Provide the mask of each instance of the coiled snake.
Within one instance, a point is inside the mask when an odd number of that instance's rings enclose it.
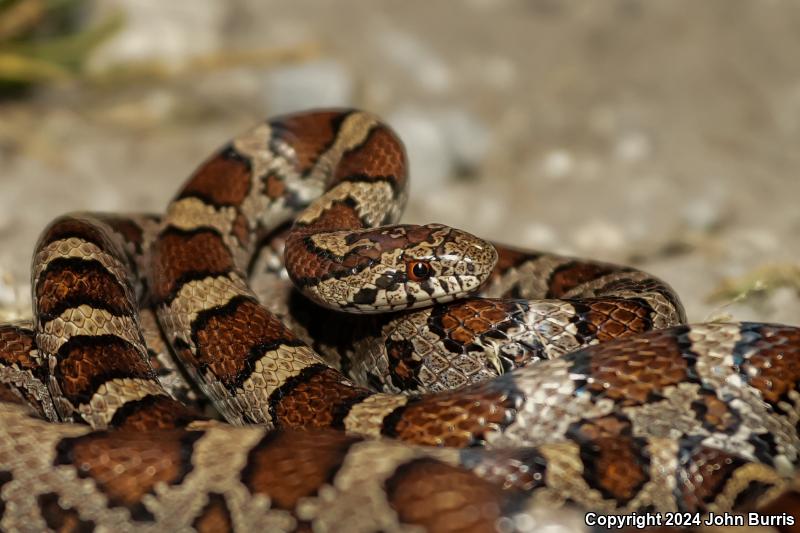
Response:
[[[36,248],[33,267],[34,323],[0,326],[0,529],[21,531],[166,530],[472,531],[537,529],[539,512],[563,504],[601,512],[662,511],[715,512],[769,507],[791,499],[800,446],[800,329],[757,323],[683,325],[685,313],[667,284],[631,268],[496,247],[464,232],[439,225],[395,225],[405,202],[407,183],[404,148],[392,131],[371,115],[356,111],[313,111],[267,121],[233,140],[194,173],[161,217],[78,214],[59,218],[44,231]],[[287,275],[305,296],[288,295],[280,257],[284,249]],[[210,400],[227,423],[206,419],[202,397]],[[153,312],[177,362],[172,362],[154,329]],[[247,275],[254,274],[253,287],[279,287],[260,303]]]

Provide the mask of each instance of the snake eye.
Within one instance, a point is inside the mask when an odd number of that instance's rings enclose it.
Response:
[[[410,261],[407,266],[407,274],[409,279],[416,282],[423,281],[429,278],[432,274],[431,268],[429,263],[420,261]]]

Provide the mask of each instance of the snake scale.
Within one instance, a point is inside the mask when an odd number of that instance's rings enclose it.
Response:
[[[396,225],[405,202],[407,186],[405,151],[397,136],[373,115],[351,109],[300,113],[263,122],[226,145],[191,176],[162,217],[78,214],[57,218],[42,234],[33,261],[34,322],[0,326],[0,529],[11,531],[97,531],[494,531],[537,530],[547,510],[562,505],[602,512],[784,510],[797,503],[796,469],[800,460],[800,328],[756,323],[686,324],[682,306],[668,284],[635,269],[492,245],[465,232],[439,225]],[[208,399],[226,422],[209,417]]]

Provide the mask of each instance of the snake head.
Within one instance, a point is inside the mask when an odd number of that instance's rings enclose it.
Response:
[[[355,313],[375,313],[423,307],[463,297],[474,292],[488,279],[497,260],[497,252],[491,244],[466,232],[438,224],[423,225],[400,225],[346,232],[338,231],[307,236],[303,247],[307,253],[313,252],[318,259],[316,265],[325,268],[325,274],[312,277],[298,275],[289,265],[301,259],[287,247],[286,263],[291,277],[304,294],[323,306]]]

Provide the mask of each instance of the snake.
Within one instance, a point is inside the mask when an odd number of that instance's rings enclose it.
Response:
[[[233,139],[198,167],[160,216],[75,213],[51,221],[36,245],[32,268],[33,322],[0,325],[0,529],[11,531],[535,531],[553,519],[553,507],[615,513],[762,511],[764,519],[788,523],[800,489],[796,472],[800,457],[800,328],[751,322],[688,324],[678,297],[666,283],[637,269],[497,245],[443,224],[398,224],[408,193],[407,159],[401,140],[380,118],[360,110],[313,110],[267,120]]]

